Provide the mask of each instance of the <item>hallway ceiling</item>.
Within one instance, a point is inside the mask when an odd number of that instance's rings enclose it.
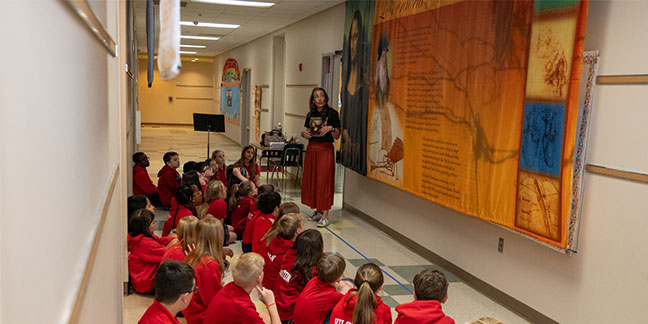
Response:
[[[234,29],[187,26],[182,26],[182,35],[207,36],[217,36],[221,38],[215,41],[208,40],[181,39],[181,45],[205,45],[207,48],[180,48],[184,51],[198,51],[195,55],[182,55],[187,57],[200,56],[215,56],[244,44],[327,9],[344,2],[344,0],[263,0],[275,2],[275,6],[268,8],[261,8],[209,4],[182,0],[181,21],[193,21],[230,24],[237,24],[241,27]],[[134,0],[135,12],[135,21],[139,53],[146,53],[146,0]],[[156,4],[156,50],[159,31],[159,6]]]

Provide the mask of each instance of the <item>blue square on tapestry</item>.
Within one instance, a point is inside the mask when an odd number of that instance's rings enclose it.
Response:
[[[526,170],[558,177],[560,177],[564,128],[565,110],[565,106],[561,104],[526,102],[525,104],[521,146],[520,167]]]

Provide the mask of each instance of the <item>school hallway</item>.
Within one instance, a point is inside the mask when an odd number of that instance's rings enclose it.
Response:
[[[306,228],[316,228],[321,232],[324,240],[324,250],[327,255],[336,254],[346,259],[345,277],[354,278],[357,268],[366,262],[373,262],[382,269],[384,277],[384,286],[379,295],[392,310],[392,319],[396,318],[395,306],[412,301],[413,286],[412,281],[415,274],[425,269],[437,269],[443,272],[449,281],[448,300],[443,306],[443,311],[458,323],[473,321],[486,316],[494,317],[505,323],[523,324],[527,321],[470,287],[454,274],[431,262],[411,250],[352,212],[342,209],[344,196],[340,182],[344,180],[338,164],[336,175],[336,191],[330,217],[331,222],[328,227],[318,228],[315,221],[308,220],[313,211],[307,206],[301,204],[300,197],[301,192],[292,175],[286,177],[285,188],[279,191],[284,202],[291,201],[300,205]],[[146,153],[151,159],[148,171],[153,181],[157,182],[157,172],[162,166],[162,155],[167,151],[172,150],[180,153],[181,165],[188,161],[203,161],[207,152],[206,145],[206,133],[193,131],[192,127],[147,125],[142,127],[142,138],[139,150]],[[151,296],[133,294],[124,297],[124,324],[136,323],[153,300]],[[234,162],[240,157],[241,147],[223,135],[212,133],[210,150],[224,150],[228,165]],[[157,234],[161,234],[161,228],[169,212],[156,208]],[[237,242],[229,246],[235,253],[234,260],[241,255],[241,242]],[[226,270],[224,277],[225,283],[232,280],[231,270]],[[266,183],[266,172],[261,172],[261,183]],[[265,312],[265,307],[257,302],[258,309]],[[258,301],[256,293],[252,293],[252,299]],[[276,180],[272,183],[278,185]],[[355,194],[351,192],[345,195]]]

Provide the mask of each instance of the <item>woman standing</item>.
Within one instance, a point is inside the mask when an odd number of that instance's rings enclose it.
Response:
[[[309,102],[310,110],[304,123],[305,129],[301,132],[301,136],[309,140],[305,156],[301,196],[302,203],[316,210],[311,219],[319,220],[318,227],[324,227],[329,224],[328,213],[333,203],[335,168],[335,160],[333,142],[340,137],[340,121],[337,111],[328,105],[329,98],[323,88],[314,88],[311,94]]]

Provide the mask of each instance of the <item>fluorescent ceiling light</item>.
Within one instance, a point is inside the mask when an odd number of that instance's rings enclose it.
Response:
[[[275,4],[272,2],[250,1],[236,0],[194,0],[191,2],[198,2],[214,4],[227,5],[238,6],[261,7],[271,7]]]
[[[218,40],[219,38],[220,37],[206,36],[199,36],[185,35],[181,35],[181,38],[183,39],[187,39],[206,40]]]
[[[204,45],[187,45],[181,44],[180,47],[195,48],[206,48],[206,46]]]
[[[180,54],[197,54],[197,52],[193,51],[179,51]]]
[[[224,28],[237,28],[241,25],[233,24],[225,24],[217,23],[197,22],[186,21],[182,21],[181,20],[180,25],[187,26],[203,27]]]

